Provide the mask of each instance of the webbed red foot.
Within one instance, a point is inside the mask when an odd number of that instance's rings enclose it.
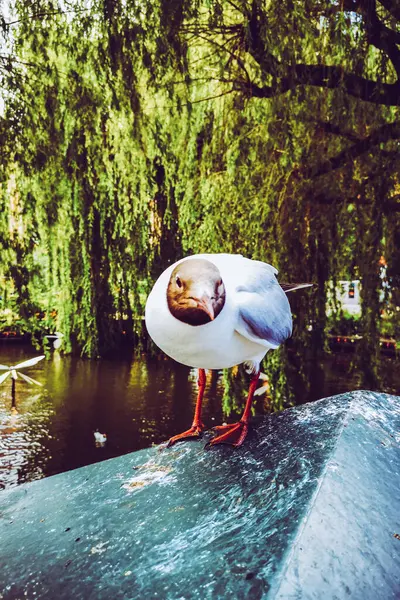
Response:
[[[198,439],[201,435],[205,428],[202,422],[197,425],[193,425],[189,430],[175,436],[171,437],[167,444],[167,447],[173,446],[176,442],[187,439]]]
[[[248,431],[248,424],[242,420],[236,423],[225,425],[215,427],[214,430],[221,433],[206,444],[206,447],[212,446],[220,444],[227,444],[235,446],[233,447],[238,447],[242,445],[247,435]]]
[[[198,385],[199,389],[197,398],[195,412],[191,428],[184,432],[175,436],[171,437],[167,444],[167,447],[173,446],[176,442],[187,439],[198,439],[201,435],[205,428],[201,420],[202,400],[206,383],[206,374],[204,369],[199,369],[198,376]]]

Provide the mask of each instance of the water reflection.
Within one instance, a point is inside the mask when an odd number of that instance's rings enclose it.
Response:
[[[15,396],[13,401],[10,385],[0,386],[0,488],[7,487],[109,458],[165,441],[173,434],[186,428],[192,419],[196,396],[196,372],[164,360],[152,361],[141,360],[135,361],[120,360],[88,361],[54,354],[30,371],[33,377],[44,385],[38,393],[22,381],[17,381]],[[222,390],[216,373],[208,375],[207,398],[204,403],[204,418],[209,425],[222,418],[221,403]],[[0,362],[11,364],[33,354],[30,347],[0,345]],[[106,443],[98,443],[95,432],[106,435]]]
[[[41,440],[49,437],[49,425],[54,412],[50,402],[46,400],[41,393],[34,393],[28,386],[22,391],[17,384],[15,395],[11,400],[11,391],[3,388],[0,397],[0,488],[40,478],[44,476],[49,454]]]
[[[7,382],[0,386],[0,489],[123,454],[159,443],[188,428],[192,421],[197,389],[195,371],[166,360],[142,360],[131,361],[122,359],[93,361],[61,356],[56,352],[30,369],[29,374],[43,384],[43,388],[34,389],[21,380],[17,379],[14,400],[11,391],[11,383]],[[203,419],[207,427],[239,419],[248,385],[248,377],[239,368],[223,375],[216,372],[207,372],[207,383],[204,400]],[[351,358],[333,354],[325,363],[325,384],[318,391],[318,398],[358,388],[358,375],[351,370]],[[0,347],[0,363],[15,364],[35,355],[31,347],[2,343]],[[267,412],[275,400],[268,385],[264,381],[265,393],[256,397],[255,408],[258,414]],[[394,393],[395,373],[400,374],[395,361],[388,361],[389,384],[387,390]],[[106,443],[97,443],[95,432],[106,435]],[[305,399],[298,397],[288,399],[293,403],[301,403]]]

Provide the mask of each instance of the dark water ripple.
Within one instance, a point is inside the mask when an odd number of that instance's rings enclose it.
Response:
[[[167,360],[149,361],[144,358],[132,361],[122,359],[93,361],[61,356],[55,352],[25,372],[41,383],[43,387],[31,386],[21,379],[16,382],[15,406],[12,405],[10,377],[0,387],[0,490],[23,483],[158,444],[187,429],[192,421],[197,388],[195,371]],[[326,369],[327,377],[319,397],[324,397],[358,388],[358,382],[351,370],[349,357],[337,356]],[[209,428],[224,421],[222,410],[222,386],[220,374],[208,372],[202,419]],[[16,364],[41,353],[28,346],[2,343],[0,347],[0,364]],[[96,444],[95,435],[96,430],[107,436],[104,444]],[[256,402],[258,413],[263,411],[263,398]],[[398,369],[388,361],[388,368],[398,373]],[[238,415],[232,414],[228,420],[235,420]],[[382,391],[395,392],[391,388]]]
[[[15,407],[12,401],[10,377],[0,387],[0,489],[71,469],[160,443],[176,433],[187,429],[191,423],[196,395],[196,372],[167,361],[91,361],[61,356],[55,353],[25,372],[41,383],[43,387],[31,386],[21,379],[16,381]],[[204,420],[211,427],[217,418],[221,419],[221,387],[216,373],[208,383],[208,398],[204,404]],[[39,354],[33,348],[17,345],[2,345],[0,349],[0,364],[15,364]],[[107,435],[105,445],[95,443],[95,430]]]

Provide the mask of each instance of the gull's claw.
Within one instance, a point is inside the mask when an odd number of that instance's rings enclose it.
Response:
[[[220,444],[227,444],[235,446],[233,447],[238,447],[242,445],[247,435],[248,431],[248,424],[243,421],[239,421],[239,422],[231,424],[219,426],[215,427],[214,430],[222,433],[211,440],[206,444],[206,448]]]
[[[171,447],[173,445],[177,442],[183,440],[198,439],[202,434],[205,428],[201,422],[200,424],[193,426],[188,430],[182,433],[177,435],[170,438],[167,444],[167,447]]]

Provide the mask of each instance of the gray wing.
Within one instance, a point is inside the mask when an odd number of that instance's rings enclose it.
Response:
[[[292,332],[292,317],[289,303],[285,293],[279,284],[275,276],[276,270],[268,264],[255,261],[249,261],[251,264],[242,278],[243,282],[236,288],[235,300],[239,309],[239,315],[237,331],[250,340],[276,347],[288,338]]]

